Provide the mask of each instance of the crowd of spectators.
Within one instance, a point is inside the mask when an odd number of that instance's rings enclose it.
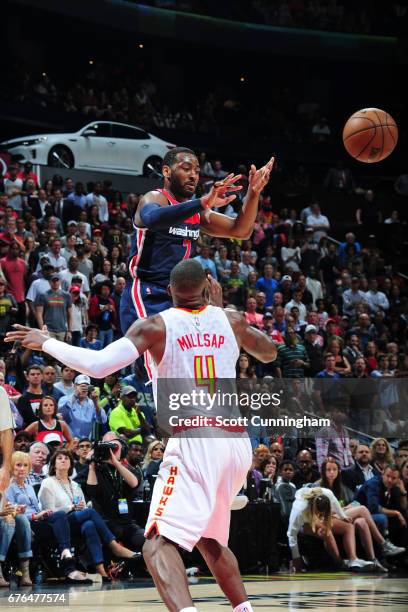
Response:
[[[301,86],[297,90],[292,86],[277,83],[268,98],[255,98],[248,94],[248,88],[239,81],[226,83],[216,79],[204,96],[201,87],[189,87],[182,100],[167,88],[161,88],[145,66],[141,71],[132,66],[121,68],[108,62],[99,62],[95,60],[85,68],[79,68],[72,78],[58,71],[40,74],[25,68],[24,62],[15,62],[13,68],[13,79],[7,82],[0,95],[2,99],[10,102],[67,114],[66,122],[71,122],[74,132],[93,120],[117,121],[133,124],[154,132],[159,130],[218,135],[231,134],[238,126],[242,138],[246,129],[249,135],[255,130],[264,141],[308,143],[325,144],[333,141],[333,134],[338,127],[335,118],[328,117],[328,107],[320,104],[312,94],[305,95]]]
[[[237,379],[253,390],[270,390],[277,380],[286,387],[285,401],[272,416],[331,415],[331,426],[300,437],[290,428],[253,427],[250,433],[255,459],[244,490],[252,498],[272,497],[281,501],[283,520],[289,521],[291,505],[300,486],[317,482],[330,489],[322,467],[329,455],[341,471],[342,483],[349,488],[347,504],[354,498],[371,512],[382,535],[376,537],[381,549],[388,540],[407,545],[406,508],[408,421],[405,414],[406,390],[402,384],[408,370],[408,289],[404,278],[394,273],[392,260],[386,262],[375,241],[361,242],[349,231],[340,245],[330,240],[332,217],[314,198],[300,210],[277,210],[271,197],[264,193],[251,239],[244,241],[202,237],[197,260],[222,286],[225,306],[242,311],[247,321],[278,344],[278,360],[269,364],[256,363],[243,352],[237,366]],[[29,455],[15,457],[12,489],[18,506],[28,505],[22,516],[34,522],[47,518],[50,528],[62,538],[51,517],[68,511],[81,514],[79,533],[88,544],[89,564],[107,580],[101,556],[103,543],[120,558],[140,550],[144,537],[132,514],[133,503],[149,496],[163,453],[152,396],[136,365],[96,382],[42,354],[16,345],[9,350],[1,342],[0,383],[8,397],[16,422],[15,450]],[[0,332],[2,338],[13,322],[48,328],[51,337],[98,351],[121,335],[117,314],[126,279],[126,262],[133,230],[131,216],[138,204],[139,194],[123,196],[108,182],[85,185],[57,176],[41,185],[30,164],[11,166],[3,178],[0,201]],[[219,160],[211,161],[201,154],[202,190],[225,173]],[[326,182],[346,194],[356,186],[341,166],[328,172]],[[345,383],[335,386],[343,391],[336,395],[329,381],[344,383],[362,378],[380,386],[357,398]],[[93,441],[112,442],[112,452],[96,462],[92,461]],[[370,217],[370,206],[361,204],[359,222],[375,225],[383,221],[378,214]],[[65,573],[72,580],[85,580],[85,576],[66,561]],[[31,544],[23,538],[17,541],[24,563],[30,556]],[[234,216],[242,201],[241,196],[224,213]],[[70,546],[57,539],[63,561]],[[21,492],[24,483],[37,488],[33,499],[32,490]],[[246,168],[241,166],[243,189],[247,186]],[[7,555],[7,545],[0,549],[0,565]],[[283,488],[261,485],[267,479]],[[95,530],[100,534],[95,545],[90,546]],[[117,549],[117,540],[127,546],[126,551]],[[14,532],[7,527],[8,544]],[[107,530],[100,527],[100,516]]]
[[[394,34],[400,31],[400,22],[406,17],[407,9],[402,2],[392,2],[385,14],[368,2],[360,2],[357,7],[354,3],[344,0],[312,0],[307,2],[300,0],[254,0],[250,3],[242,2],[225,2],[220,6],[205,0],[150,0],[145,3],[160,8],[190,12],[247,22],[263,23],[268,25],[362,34]]]

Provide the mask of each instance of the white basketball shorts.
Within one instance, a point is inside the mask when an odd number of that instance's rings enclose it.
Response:
[[[228,545],[231,504],[242,486],[252,463],[252,451],[249,437],[230,436],[222,438],[176,437],[169,440],[154,488],[150,510],[145,531],[146,537],[155,527],[157,532],[190,552],[201,537],[213,538],[223,546]]]

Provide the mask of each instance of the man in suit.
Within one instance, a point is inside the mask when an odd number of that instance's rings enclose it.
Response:
[[[65,229],[66,229],[68,221],[73,220],[78,222],[81,209],[75,202],[63,197],[61,190],[57,189],[54,192],[54,212],[56,216],[60,219]]]
[[[359,444],[357,448],[355,461],[353,466],[342,470],[341,476],[343,484],[355,492],[357,488],[373,477],[380,475],[377,469],[371,465],[372,456],[369,446],[365,444]]]
[[[30,210],[30,214],[38,220],[43,219],[46,215],[48,213],[52,211],[52,206],[48,200],[46,192],[44,189],[39,189],[38,193],[38,197],[34,198],[30,198],[29,204]]]

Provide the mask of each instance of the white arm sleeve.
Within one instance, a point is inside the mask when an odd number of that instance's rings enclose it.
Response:
[[[73,369],[85,374],[93,378],[103,378],[108,375],[117,371],[124,367],[133,363],[139,356],[139,352],[133,343],[128,338],[124,337],[107,346],[103,350],[95,351],[70,345],[52,338],[45,341],[42,347],[42,350]]]

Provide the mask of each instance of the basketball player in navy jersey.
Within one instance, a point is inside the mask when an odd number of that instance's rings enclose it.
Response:
[[[120,322],[123,335],[135,320],[161,312],[171,306],[171,299],[167,291],[171,271],[180,261],[194,257],[200,230],[212,236],[245,239],[250,237],[258,210],[259,195],[268,182],[274,161],[274,157],[263,167],[258,170],[251,164],[249,176],[249,185],[242,209],[235,219],[211,210],[211,208],[224,206],[237,197],[230,192],[238,191],[241,187],[234,185],[241,176],[231,174],[221,181],[217,181],[208,194],[200,198],[194,198],[199,179],[199,162],[194,152],[186,148],[174,148],[166,154],[163,164],[164,187],[147,193],[141,199],[134,218],[135,233],[129,263],[129,271],[130,279],[121,297],[120,310]]]

